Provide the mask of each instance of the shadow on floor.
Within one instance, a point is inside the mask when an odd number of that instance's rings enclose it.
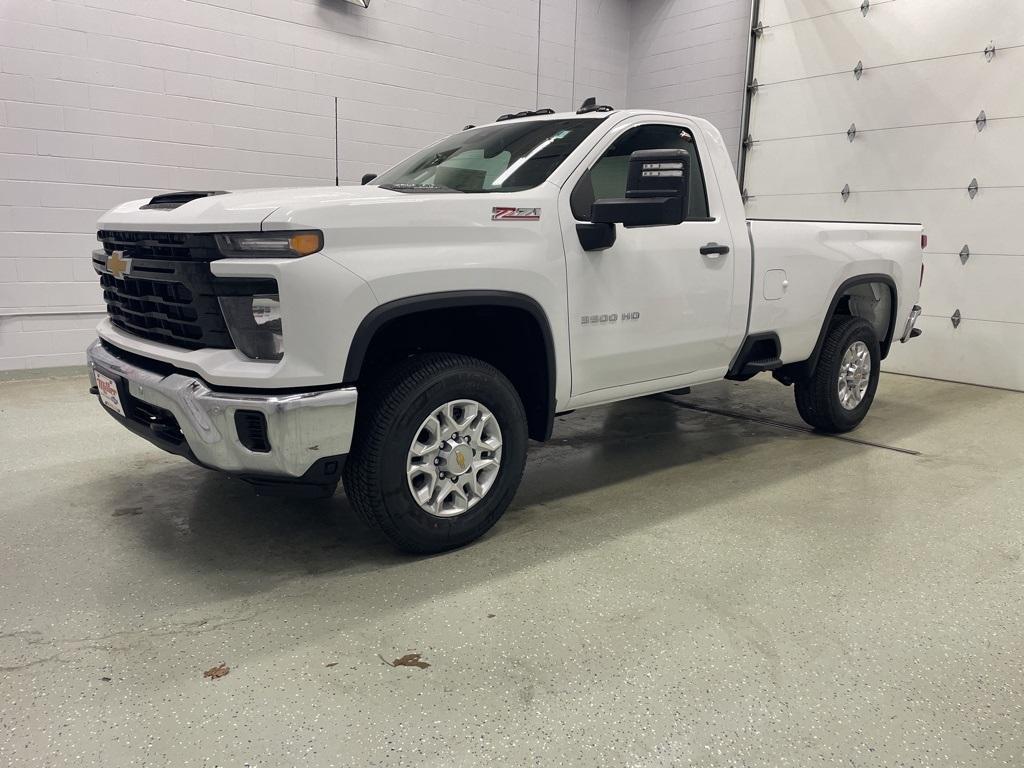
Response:
[[[571,553],[763,489],[790,477],[765,461],[744,459],[768,443],[777,443],[781,452],[804,441],[824,441],[812,450],[803,450],[817,468],[850,456],[851,451],[875,450],[741,420],[695,412],[663,398],[646,398],[578,412],[557,420],[554,438],[546,444],[532,444],[523,485],[510,510],[490,534],[473,546],[435,558],[410,558],[394,551],[386,540],[359,521],[341,490],[331,499],[312,501],[257,497],[245,484],[167,457],[103,479],[109,498],[117,500],[113,513],[132,522],[116,524],[118,535],[135,536],[162,568],[200,575],[210,589],[225,596],[260,593],[287,579],[334,574],[386,576],[386,570],[399,567],[401,583],[417,585],[401,595],[413,600],[431,595],[431,574],[454,566],[480,572],[473,577],[489,578]],[[781,416],[788,390],[761,388],[756,394],[760,406],[748,402],[746,411]],[[702,399],[706,403],[727,404],[732,394],[723,385]]]

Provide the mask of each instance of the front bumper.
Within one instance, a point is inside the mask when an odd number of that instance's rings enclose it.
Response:
[[[333,487],[337,483],[343,461],[350,448],[354,429],[357,395],[355,387],[282,394],[270,390],[259,394],[214,391],[201,379],[182,372],[170,371],[164,364],[142,360],[96,340],[86,351],[92,386],[96,370],[116,380],[126,416],[104,409],[134,432],[167,451],[185,456],[200,465],[237,475],[265,490],[288,486]],[[235,413],[239,411],[262,413],[269,450],[250,450],[241,441]]]

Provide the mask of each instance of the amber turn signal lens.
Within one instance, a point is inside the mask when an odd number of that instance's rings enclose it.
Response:
[[[308,255],[316,252],[320,250],[322,246],[321,236],[317,233],[301,233],[290,236],[290,247],[293,252],[300,255]]]
[[[223,233],[216,235],[217,244],[222,256],[238,258],[285,258],[307,256],[320,250],[323,245],[322,233],[318,231],[292,231],[282,230],[261,232]]]

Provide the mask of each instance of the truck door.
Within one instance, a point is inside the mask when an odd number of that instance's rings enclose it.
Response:
[[[734,316],[734,260],[731,256],[732,239],[713,168],[701,169],[703,135],[682,119],[633,117],[612,128],[563,186],[558,205],[566,254],[573,397],[631,384],[649,383],[651,392],[658,390],[657,381],[693,373],[696,380],[706,371],[706,379],[720,378],[735,352],[735,339],[730,337],[730,321]],[[591,205],[596,198],[624,198],[629,157],[636,150],[684,148],[691,154],[688,219],[679,225],[633,228],[616,225],[616,244],[603,251],[583,251],[575,225],[589,221]],[[731,252],[709,252],[709,243],[729,248]]]

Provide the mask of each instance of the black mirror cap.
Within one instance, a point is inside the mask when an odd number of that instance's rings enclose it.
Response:
[[[656,149],[652,150],[637,150],[630,155],[625,198],[636,198],[686,196],[689,188],[690,158],[688,151],[684,149]]]
[[[377,178],[377,174],[373,173],[367,173],[362,176],[361,183],[363,185],[365,185]]]
[[[627,227],[676,225],[684,221],[688,213],[688,204],[690,157],[686,149],[656,149],[652,150],[638,150],[632,153],[629,160],[625,198],[596,200],[592,205],[591,222],[604,224],[621,223]]]
[[[585,251],[595,251],[606,250],[614,245],[616,238],[616,228],[614,224],[608,223],[577,223],[576,228],[581,247]]]

